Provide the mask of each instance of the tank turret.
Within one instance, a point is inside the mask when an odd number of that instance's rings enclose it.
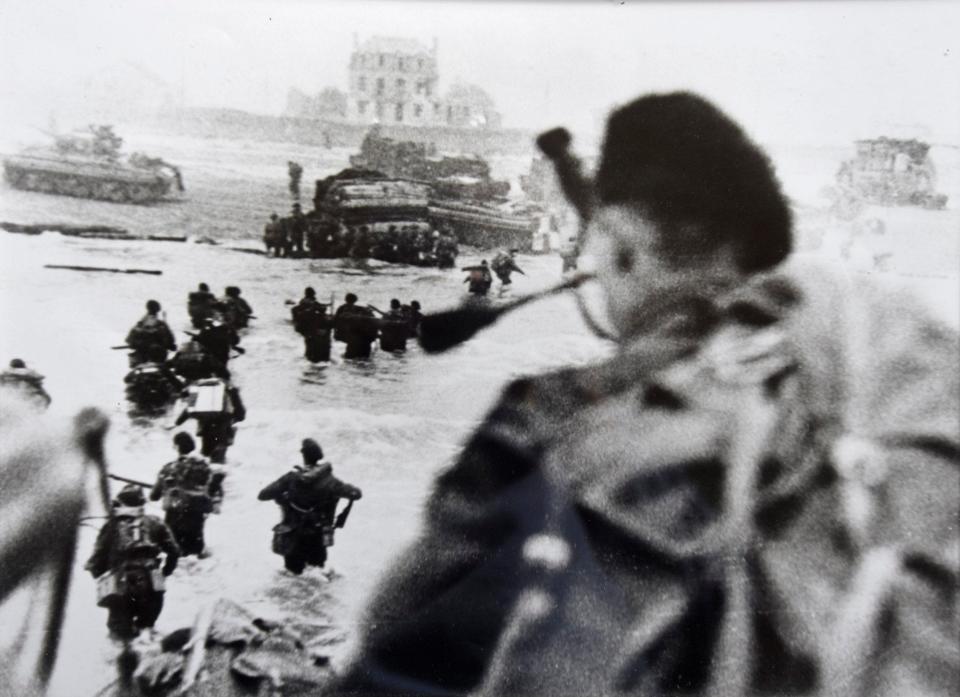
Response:
[[[67,135],[53,135],[53,146],[34,146],[3,160],[4,176],[10,186],[22,190],[125,203],[147,203],[159,200],[169,194],[174,187],[181,193],[184,189],[181,173],[178,168],[160,158],[150,157],[141,153],[134,153],[125,158],[121,150],[123,139],[114,133],[111,125],[90,126],[86,132]]]

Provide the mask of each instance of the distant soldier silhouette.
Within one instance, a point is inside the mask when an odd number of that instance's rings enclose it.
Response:
[[[291,195],[295,200],[299,200],[300,196],[300,186],[303,170],[302,166],[293,161],[288,161],[289,189]]]

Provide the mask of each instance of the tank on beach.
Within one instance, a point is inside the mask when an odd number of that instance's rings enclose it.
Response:
[[[176,191],[184,191],[182,177],[178,168],[160,158],[151,157],[142,153],[134,153],[126,157],[121,153],[122,139],[115,134],[111,126],[90,126],[87,132],[73,135],[55,136],[53,146],[33,146],[3,160],[4,176],[10,186],[17,189],[58,195],[123,203],[145,204],[157,201],[167,196],[176,187]]]
[[[429,186],[429,219],[434,226],[452,231],[458,242],[483,249],[508,246],[529,251],[537,222],[534,216],[510,208],[507,203],[510,182],[492,179],[490,164],[478,155],[440,155],[435,146],[411,141],[399,141],[383,136],[379,128],[375,125],[364,138],[360,153],[351,157],[351,166],[368,167],[396,177],[402,177],[425,183]]]

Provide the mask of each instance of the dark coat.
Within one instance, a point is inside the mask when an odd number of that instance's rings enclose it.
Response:
[[[707,309],[696,323],[674,323],[674,330],[638,342],[605,364],[516,381],[505,392],[452,468],[439,477],[427,508],[423,531],[386,577],[370,608],[356,659],[328,694],[563,695],[948,695],[957,691],[960,669],[955,639],[958,596],[957,511],[960,506],[960,447],[956,333],[937,324],[914,304],[826,274],[809,273],[797,279],[775,277]]]
[[[338,501],[343,498],[353,501],[362,497],[361,490],[338,479],[332,474],[332,466],[328,463],[321,463],[314,467],[299,468],[287,473],[264,488],[258,495],[258,499],[262,501],[274,500],[284,509],[284,523],[294,528],[328,526],[333,526]]]
[[[163,553],[166,557],[164,565],[170,571],[175,567],[181,552],[166,524],[154,516],[143,514],[141,509],[119,509],[104,525],[100,530],[96,540],[94,550],[85,567],[96,578],[110,570],[117,570],[128,564],[152,566],[159,563],[159,553]],[[158,551],[156,555],[131,558],[118,552],[116,548],[116,531],[120,518],[138,515],[143,516],[143,530],[145,535]]]

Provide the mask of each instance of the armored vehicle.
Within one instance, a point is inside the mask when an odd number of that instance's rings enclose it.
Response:
[[[23,190],[124,203],[147,203],[156,201],[167,195],[173,187],[182,192],[184,188],[179,169],[159,158],[154,158],[136,152],[124,158],[120,150],[123,140],[115,134],[111,126],[90,126],[88,132],[77,135],[55,136],[53,146],[34,146],[3,160],[5,178],[11,187]]]
[[[947,201],[947,195],[936,193],[936,171],[929,156],[930,144],[914,139],[881,138],[856,141],[856,157],[842,163],[837,175],[837,182],[844,193],[865,202],[885,206],[917,206],[933,209],[943,209]]]
[[[486,201],[503,200],[510,191],[509,182],[492,180],[489,164],[478,156],[438,156],[435,146],[409,141],[398,141],[382,136],[380,128],[375,126],[366,135],[361,145],[360,153],[351,157],[351,166],[378,170],[390,176],[424,181],[432,186],[434,196],[443,199]]]
[[[310,256],[317,258],[334,258],[377,259],[390,262],[430,265],[429,253],[432,249],[431,224],[428,216],[429,186],[423,182],[389,177],[378,171],[359,169],[347,169],[316,182],[313,210],[306,215],[307,224],[306,239]]]

